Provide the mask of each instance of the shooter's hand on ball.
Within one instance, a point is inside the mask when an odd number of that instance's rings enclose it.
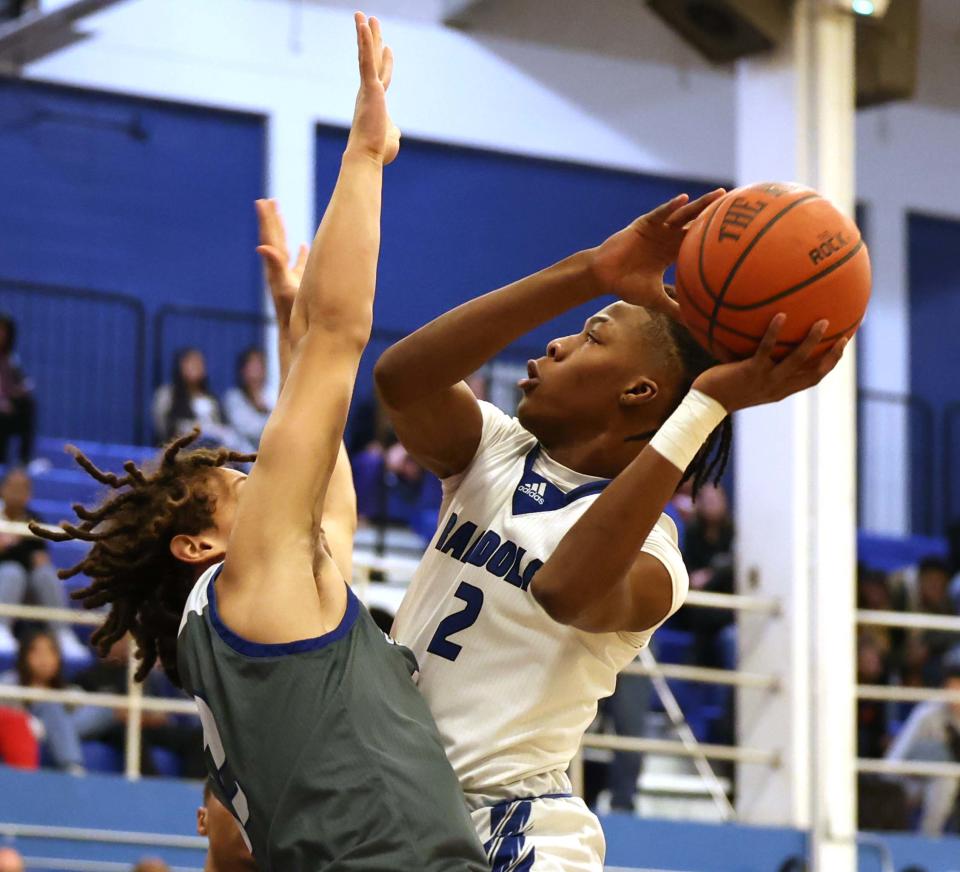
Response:
[[[633,221],[630,225],[614,234],[590,252],[593,278],[602,286],[602,292],[615,294],[626,302],[665,312],[675,318],[680,318],[679,305],[666,294],[662,280],[665,270],[675,262],[689,224],[726,192],[722,189],[717,189],[691,202],[686,194],[680,194]]]
[[[707,370],[696,379],[692,386],[716,400],[730,412],[749,407],[778,401],[817,384],[837,365],[848,342],[847,338],[840,339],[824,355],[815,357],[814,352],[829,328],[829,322],[822,320],[815,323],[806,337],[793,351],[779,362],[773,359],[778,337],[786,321],[786,315],[778,314],[772,320],[756,353],[746,360],[724,363]]]

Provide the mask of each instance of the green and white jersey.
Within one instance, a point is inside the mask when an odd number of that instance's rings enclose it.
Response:
[[[218,797],[238,819],[260,872],[331,872],[396,870],[406,872],[479,872],[489,868],[430,713],[412,680],[418,666],[410,650],[389,641],[351,590],[341,625],[323,636],[285,644],[258,644],[241,638],[224,625],[217,612],[216,583],[222,564],[209,569],[197,582],[187,601],[178,636],[178,661],[183,687],[196,700],[203,726],[207,763]]]

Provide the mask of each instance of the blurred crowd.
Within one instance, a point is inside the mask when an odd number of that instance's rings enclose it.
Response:
[[[152,404],[153,433],[158,444],[199,426],[205,443],[254,452],[275,400],[269,391],[266,356],[261,348],[247,348],[237,357],[234,384],[221,394],[211,385],[204,350],[190,346],[174,354],[169,381],[156,388]],[[422,546],[433,535],[442,496],[439,482],[405,452],[375,399],[358,402],[347,431],[361,527],[398,528],[415,534]],[[41,701],[8,702],[0,703],[0,762],[23,767],[49,766],[76,774],[92,769],[118,769],[123,758],[126,711]],[[24,622],[0,615],[0,669],[0,685],[126,693],[128,649],[124,639],[103,658],[96,658],[74,629],[66,625]],[[37,407],[33,385],[16,355],[17,324],[0,313],[0,469],[0,521],[20,523],[42,519],[31,508],[31,474],[45,469],[34,453]],[[960,690],[960,635],[942,630],[862,626],[857,635],[857,683]],[[906,703],[861,699],[857,705],[858,756],[960,762],[960,703]],[[725,488],[710,485],[693,498],[689,487],[681,488],[666,510],[676,523],[692,591],[734,592],[734,525]],[[892,575],[861,564],[857,582],[858,608],[946,616],[960,615],[960,542],[955,542],[952,557],[932,556]],[[866,823],[929,832],[957,831],[960,820],[960,780],[951,778],[899,779],[864,778],[862,809]],[[720,669],[737,668],[735,614],[729,610],[686,606],[654,638],[653,651],[661,659]],[[0,603],[65,608],[69,603],[45,542],[0,529]],[[144,714],[141,771],[201,778],[204,770],[199,725],[193,717]],[[603,702],[595,728],[628,736],[646,736],[656,700],[648,677],[623,675],[612,698]],[[587,795],[594,805],[600,794],[613,810],[633,811],[642,761],[640,754],[620,753],[588,778]],[[727,688],[716,688],[709,697],[677,692],[688,719],[701,740],[734,743],[734,694]],[[176,692],[157,671],[147,681],[147,694],[174,697]],[[469,382],[480,399],[488,398],[489,379],[479,372]],[[874,811],[881,796],[883,813]]]

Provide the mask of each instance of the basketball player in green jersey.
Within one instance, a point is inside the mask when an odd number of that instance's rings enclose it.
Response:
[[[385,95],[392,69],[391,51],[382,47],[378,22],[356,15],[361,81],[355,114],[336,187],[314,241],[289,318],[290,368],[249,477],[222,465],[239,457],[228,451],[184,451],[196,433],[168,444],[156,469],[147,472],[128,462],[124,478],[100,471],[77,451],[74,456],[92,475],[118,491],[93,511],[77,506],[80,525],[64,524],[61,537],[93,541],[89,555],[64,576],[83,570],[94,581],[77,595],[88,608],[110,604],[107,620],[93,638],[102,650],[129,631],[137,642],[141,681],[159,658],[168,675],[196,700],[203,727],[209,774],[216,798],[234,815],[260,872],[387,872],[478,872],[489,869],[428,709],[410,678],[417,666],[409,651],[388,641],[348,587],[350,535],[342,504],[352,493],[352,483],[337,480],[341,440],[360,356],[370,335],[378,251],[382,171],[399,152],[399,133],[388,116]]]

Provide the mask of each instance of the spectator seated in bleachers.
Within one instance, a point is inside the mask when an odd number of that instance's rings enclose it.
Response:
[[[951,576],[949,564],[939,557],[927,557],[920,561],[917,574],[915,596],[915,611],[936,615],[955,616],[957,613],[949,594]],[[926,630],[923,634],[924,641],[929,648],[933,657],[939,659],[950,649],[960,643],[960,634],[944,630]]]
[[[242,351],[237,363],[236,385],[227,391],[223,399],[223,406],[227,420],[242,442],[241,450],[255,452],[259,446],[260,438],[274,404],[266,396],[266,359],[263,351],[255,346]]]
[[[141,772],[146,775],[178,775],[189,778],[204,778],[206,771],[203,752],[202,730],[197,718],[190,716],[177,716],[159,712],[142,712],[142,731]],[[113,748],[117,760],[121,760],[125,747],[127,710],[85,706],[73,713],[74,723],[83,742],[96,742]],[[125,636],[112,646],[106,657],[98,660],[92,666],[75,676],[75,684],[89,692],[126,694],[128,689],[129,638]],[[149,696],[182,698],[182,694],[174,690],[161,672],[155,670],[149,674],[144,685],[144,693]],[[175,755],[176,768],[172,771],[167,764],[170,753]]]
[[[31,723],[42,749],[41,762],[48,761],[53,767],[75,774],[82,774],[84,770],[82,751],[78,734],[70,712],[62,703],[45,701],[24,701],[22,708],[33,718]],[[0,683],[24,687],[59,690],[65,687],[62,657],[55,637],[49,630],[39,629],[24,637],[18,656],[16,671],[0,674]]]
[[[723,593],[733,593],[733,545],[734,529],[725,492],[720,486],[708,486],[701,489],[693,508],[693,512],[686,524],[682,553],[690,578],[690,589]],[[734,621],[734,613],[728,610],[687,606],[679,611],[668,624],[671,628],[688,630],[694,634],[694,663],[707,667],[730,668],[734,667],[719,640],[719,634]]]
[[[30,724],[30,717],[23,711],[3,704],[0,708],[0,765],[16,768],[33,770],[39,767],[40,756],[39,745]]]
[[[170,867],[166,862],[158,858],[145,858],[137,863],[133,868],[131,872],[170,872]]]
[[[859,757],[872,758],[882,757],[886,750],[889,742],[888,713],[889,705],[884,701],[869,699],[857,699],[857,752]],[[867,685],[886,684],[890,681],[888,653],[876,636],[868,632],[861,632],[857,649],[857,683]]]
[[[227,424],[219,401],[209,388],[205,356],[198,348],[185,348],[176,353],[170,384],[161,385],[155,392],[152,407],[153,422],[157,441],[161,444],[172,438],[189,432],[195,427],[199,427],[207,444],[222,445],[239,450],[243,446],[233,429]]]
[[[67,608],[68,602],[63,583],[58,579],[44,540],[4,532],[0,529],[0,603],[21,604],[29,600],[37,605],[53,608]],[[42,520],[28,507],[32,496],[32,483],[26,472],[20,469],[12,469],[0,481],[0,519],[22,523],[32,520]],[[85,665],[91,658],[90,652],[79,640],[70,625],[56,625],[53,631],[64,658],[72,666]],[[12,632],[12,618],[0,616],[0,658],[12,658],[17,648]]]
[[[23,371],[15,353],[16,335],[16,324],[10,316],[0,313],[0,467],[9,463],[9,449],[11,436],[19,439],[18,457],[21,464],[27,466],[33,459],[36,410],[32,384]]]
[[[25,866],[23,858],[18,851],[11,847],[0,847],[0,872],[25,872]]]
[[[924,702],[915,707],[887,754],[887,760],[917,760],[960,763],[960,703],[940,702]],[[952,776],[916,779],[904,778],[909,795],[920,808],[920,828],[926,835],[935,836],[947,831],[957,832],[958,826],[958,799],[960,795],[960,780]],[[960,658],[955,656],[949,659],[943,673],[942,687],[960,692]]]

